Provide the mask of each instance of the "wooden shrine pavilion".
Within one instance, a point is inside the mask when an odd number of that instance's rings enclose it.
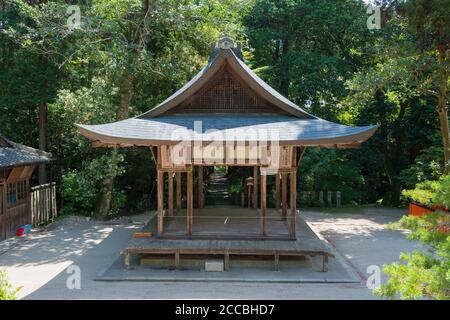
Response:
[[[355,148],[374,134],[377,126],[350,127],[321,119],[305,111],[272,88],[260,78],[244,63],[239,44],[235,44],[232,39],[225,37],[212,46],[212,53],[208,63],[195,77],[167,99],[146,113],[123,121],[99,125],[77,125],[79,132],[92,141],[94,147],[120,147],[143,146],[150,147],[157,165],[157,239],[207,239],[296,240],[297,169],[306,147],[345,148]],[[246,232],[246,227],[224,234],[215,234],[213,229],[202,233],[208,224],[197,230],[194,222],[204,207],[204,193],[203,178],[205,166],[234,166],[253,167],[253,193],[252,210],[257,215],[258,231]],[[271,232],[271,227],[268,223],[267,192],[268,177],[275,181],[278,212],[286,227],[287,233],[282,236]],[[170,222],[176,211],[181,208],[181,174],[186,174],[186,215],[182,215],[182,229],[169,229]],[[198,174],[198,208],[194,211],[193,174]],[[167,209],[164,204],[164,174],[168,174],[168,194]],[[177,190],[174,197],[174,177]],[[214,210],[210,210],[208,214],[214,214]],[[237,212],[243,209],[236,207]]]

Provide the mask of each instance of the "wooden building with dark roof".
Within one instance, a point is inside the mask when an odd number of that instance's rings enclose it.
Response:
[[[30,198],[30,179],[35,169],[36,165],[52,161],[50,154],[36,149],[13,142],[0,135],[0,240],[4,239],[14,234],[17,228],[23,225],[31,223]]]
[[[226,253],[231,244],[226,242],[201,243],[194,240],[225,240],[238,241],[285,240],[291,251],[277,251],[302,253],[308,246],[297,238],[297,186],[296,182],[297,168],[306,147],[355,148],[372,136],[378,126],[351,127],[325,120],[309,113],[276,91],[255,74],[244,62],[238,45],[228,38],[223,38],[214,46],[208,63],[194,78],[160,104],[141,115],[121,121],[98,125],[77,124],[79,133],[91,140],[94,147],[120,147],[143,146],[150,148],[157,166],[157,240],[184,239],[189,241],[164,243],[153,241],[148,249],[141,243],[125,252],[139,253],[172,252],[179,256],[180,252],[208,252],[214,246],[214,252]],[[229,228],[224,231],[224,223],[203,223],[196,225],[193,221],[208,221],[200,217],[205,212],[203,175],[205,166],[240,166],[253,167],[254,182],[252,211],[230,209],[224,214],[232,218],[242,215],[253,217],[235,224],[228,222]],[[274,175],[277,191],[277,204],[281,203],[279,218],[268,220],[267,195],[267,182],[270,175]],[[265,244],[272,246],[266,252],[277,252],[269,242],[233,244],[243,250],[234,252],[254,253]],[[181,191],[180,183],[186,181],[186,215],[180,213]],[[194,211],[193,174],[198,174],[198,208]],[[220,210],[209,209],[207,215],[216,216]],[[167,173],[168,188],[164,187],[164,177]],[[174,177],[176,181],[177,191],[174,197]],[[186,178],[182,180],[180,174],[185,174]],[[296,243],[304,248],[300,250]],[[270,213],[278,214],[278,210]]]

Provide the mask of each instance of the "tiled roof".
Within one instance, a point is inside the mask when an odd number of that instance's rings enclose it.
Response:
[[[273,115],[210,114],[200,114],[196,115],[177,115],[163,116],[147,119],[133,118],[118,122],[100,125],[78,125],[80,132],[94,140],[113,143],[119,138],[124,143],[149,144],[161,142],[180,141],[184,139],[197,140],[199,132],[194,133],[194,125],[196,121],[201,122],[202,141],[215,141],[215,137],[221,136],[226,140],[238,140],[242,139],[248,141],[260,140],[267,134],[269,140],[277,135],[280,143],[294,142],[298,144],[347,144],[364,141],[374,133],[376,126],[356,127],[346,126],[320,119],[301,119],[293,116]]]
[[[233,138],[233,129],[242,129],[247,131],[245,139],[248,141],[259,140],[264,137],[254,135],[254,130],[258,133],[277,131],[280,143],[284,144],[318,146],[348,146],[352,144],[358,144],[370,138],[376,130],[378,126],[351,127],[327,121],[310,114],[272,88],[260,78],[230,49],[220,49],[210,62],[195,77],[162,103],[142,115],[122,121],[100,125],[77,125],[81,134],[93,141],[97,141],[100,145],[105,144],[124,145],[153,145],[173,143],[182,140],[180,135],[187,139],[198,139],[194,134],[194,121],[202,121],[203,129],[203,141],[215,141],[214,136],[218,134],[229,138],[223,140],[239,140],[239,136]],[[212,81],[217,73],[227,67],[238,75],[243,82],[263,99],[283,112],[271,114],[267,113],[257,114],[243,111],[239,114],[214,112],[214,108],[206,109],[199,114],[193,114],[169,112],[175,108],[186,103]],[[216,130],[215,134],[206,131]]]
[[[10,141],[0,135],[0,168],[11,167],[17,166],[34,164],[51,161],[52,159],[50,154],[39,150],[16,143]]]

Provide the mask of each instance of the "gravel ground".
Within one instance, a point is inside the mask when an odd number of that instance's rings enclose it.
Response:
[[[365,284],[367,277],[367,267],[374,265],[378,266],[398,260],[399,253],[420,248],[418,244],[406,240],[403,232],[386,230],[386,223],[398,220],[405,211],[393,209],[367,209],[360,213],[328,213],[302,209],[301,214],[314,230],[327,240],[361,277],[361,284],[307,284],[231,283],[165,282],[101,282],[92,280],[101,268],[111,262],[111,258],[117,255],[133,233],[148,219],[148,215],[142,215],[105,222],[90,221],[81,217],[71,217],[60,220],[46,228],[35,230],[27,239],[4,241],[0,243],[0,268],[6,268],[10,279],[14,286],[21,287],[18,296],[25,299],[178,299],[186,298],[233,299],[369,299],[375,298]],[[80,289],[68,289],[67,283],[72,284],[69,271],[74,271],[68,266],[78,266],[81,273]]]

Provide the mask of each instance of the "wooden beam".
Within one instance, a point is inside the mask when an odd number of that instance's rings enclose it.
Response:
[[[192,235],[193,223],[193,175],[192,171],[188,171],[190,172],[187,172],[187,234],[188,236]]]
[[[169,216],[172,217],[173,217],[174,213],[174,198],[173,193],[174,189],[173,184],[173,172],[169,172],[168,175],[168,206]]]
[[[296,239],[296,196],[297,192],[296,187],[296,170],[295,170],[291,172],[290,177],[290,203],[291,201],[290,208],[290,235],[292,239]]]
[[[176,206],[177,210],[180,210],[181,208],[181,172],[176,172]]]
[[[282,197],[282,219],[285,220],[286,220],[287,214],[287,175],[286,173],[282,173],[281,175],[282,187],[281,185]]]
[[[329,148],[346,149],[354,149],[362,147],[360,142],[352,142],[354,143],[340,144],[329,144],[317,145],[321,148]]]
[[[254,166],[253,169],[254,186],[253,187],[253,208],[256,209],[257,209],[258,193],[258,167]]]
[[[105,142],[98,140],[96,140],[91,143],[91,147],[94,148],[115,148],[128,147],[132,147],[136,146],[135,144],[127,143],[111,143]]]
[[[198,205],[199,209],[202,209],[204,206],[204,192],[203,173],[203,167],[199,165],[198,170]]]
[[[279,209],[280,207],[280,175],[278,172],[275,176],[275,195],[276,209]]]
[[[266,236],[266,198],[267,176],[264,172],[261,176],[261,235]]]
[[[158,206],[157,213],[157,217],[158,223],[157,228],[158,236],[162,235],[164,231],[164,219],[163,215],[164,207],[164,186],[163,182],[164,178],[164,174],[163,171],[159,170],[157,172],[157,208]]]

